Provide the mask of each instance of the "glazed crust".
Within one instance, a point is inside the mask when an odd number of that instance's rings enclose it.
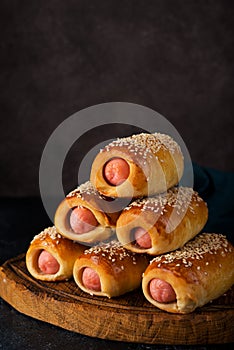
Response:
[[[122,203],[102,197],[93,187],[90,182],[86,182],[68,194],[65,199],[61,202],[56,211],[55,216],[54,223],[57,229],[64,237],[87,244],[96,242],[107,239],[113,235],[117,219],[122,209]],[[79,206],[81,206],[89,209],[94,215],[99,224],[92,230],[86,233],[80,234],[75,233],[70,226],[69,217],[72,209]]]
[[[224,294],[234,284],[234,250],[232,244],[228,242],[225,236],[220,234],[203,233],[199,235],[193,240],[177,251],[154,258],[149,265],[144,273],[142,283],[143,293],[148,301],[157,307],[168,312],[185,314],[193,311],[198,307],[202,306]],[[149,283],[153,278],[158,278],[163,280],[170,284],[176,293],[176,301],[171,303],[159,303],[152,298],[149,291]]]
[[[168,190],[166,193],[154,197],[136,200],[124,209],[117,221],[116,232],[118,240],[129,250],[136,252],[146,253],[152,255],[162,254],[176,249],[182,246],[200,232],[203,228],[208,218],[208,210],[206,204],[192,188],[180,187]],[[132,233],[136,227],[141,227],[148,232],[151,238],[152,247],[145,249],[137,245]]]
[[[141,254],[137,254],[130,252],[123,247],[122,247],[120,243],[116,241],[111,241],[111,242],[90,248],[91,249],[85,251],[76,261],[74,265],[73,276],[76,283],[83,291],[92,295],[103,296],[110,297],[108,298],[119,296],[131,291],[137,288],[141,285],[142,275],[148,265],[149,261],[148,256]],[[82,284],[82,274],[85,267],[89,267],[95,270],[99,275],[101,283],[101,291],[99,292],[89,290]]]
[[[76,243],[61,236],[57,231],[55,227],[49,227],[34,237],[27,251],[26,256],[26,265],[28,270],[33,277],[39,280],[48,281],[63,281],[71,278],[73,273],[73,266],[75,261],[84,251],[86,247],[80,244]],[[44,249],[51,254],[58,262],[60,266],[59,271],[55,274],[46,274],[40,271],[38,264],[38,259],[40,254]]]
[[[123,197],[136,198],[160,193],[177,184],[182,176],[184,167],[183,155],[179,146],[170,136],[158,133],[152,134],[143,134],[134,135],[130,137],[118,139],[108,145],[98,153],[92,165],[90,180],[95,188],[101,193],[106,196],[115,197]],[[114,157],[120,157],[128,163],[130,170],[129,178],[120,185],[117,186],[109,185],[104,176],[103,171],[105,164]]]

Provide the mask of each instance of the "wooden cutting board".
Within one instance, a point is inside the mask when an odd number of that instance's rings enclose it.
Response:
[[[220,298],[190,314],[185,315],[169,314],[154,307],[145,299],[141,290],[129,293],[122,297],[110,299],[99,297],[92,297],[80,290],[73,281],[52,283],[37,281],[27,272],[25,261],[25,255],[21,255],[4,263],[0,268],[0,296],[17,310],[32,317],[66,329],[86,335],[99,338],[123,341],[157,344],[185,344],[183,345],[230,343],[234,341],[234,287]]]

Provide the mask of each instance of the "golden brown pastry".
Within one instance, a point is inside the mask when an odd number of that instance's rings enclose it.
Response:
[[[54,226],[46,229],[34,237],[26,253],[26,265],[29,272],[35,279],[46,281],[61,281],[66,280],[72,277],[74,261],[82,254],[86,247],[80,244],[74,242],[63,237],[59,234]]]
[[[152,255],[156,255],[168,252],[176,249],[182,246],[196,235],[203,229],[208,217],[208,210],[206,204],[192,188],[182,187],[177,187],[169,190],[163,194],[148,198],[140,199],[134,201],[123,210],[117,221],[116,232],[118,240],[128,249],[135,252],[142,252]]]
[[[60,204],[56,210],[54,223],[58,231],[64,236],[70,239],[84,243],[93,243],[107,239],[113,235],[116,222],[122,208],[120,207],[119,202],[117,203],[110,198],[106,198],[102,196],[93,188],[92,184],[88,181],[69,193],[66,197]]]
[[[98,246],[95,246],[85,251],[75,262],[73,273],[74,279],[78,286],[84,291],[92,295],[112,297],[119,296],[138,288],[141,284],[142,274],[145,270],[149,262],[148,258],[142,254],[136,254],[127,250],[117,241],[112,241],[108,243],[103,243]]]
[[[150,134],[142,133],[124,138],[120,138],[112,142],[106,146],[98,153],[92,165],[90,180],[95,188],[104,195],[112,197],[124,197],[135,198],[144,196],[148,196],[166,191],[169,188],[177,184],[181,178],[183,173],[184,165],[183,155],[179,146],[169,135],[158,133]]]
[[[170,253],[156,257],[151,262],[144,273],[142,283],[143,292],[148,301],[157,307],[168,312],[185,314],[189,313],[224,294],[234,284],[234,250],[232,244],[228,242],[225,236],[220,234],[202,233],[189,242],[182,248]]]

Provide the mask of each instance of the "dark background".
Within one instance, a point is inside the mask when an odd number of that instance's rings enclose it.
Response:
[[[234,51],[234,1],[181,0],[117,1],[108,0],[96,1],[60,1],[52,0],[48,1],[2,0],[0,6],[1,65],[0,84],[1,97],[0,158],[0,196],[32,196],[39,195],[38,172],[42,151],[50,135],[59,124],[74,113],[89,106],[105,102],[122,101],[141,104],[155,110],[167,118],[176,128],[184,140],[192,158],[198,164],[226,171],[233,171],[233,134],[234,86],[233,73]]]
[[[0,195],[0,263],[26,250],[32,237],[50,224],[39,197],[38,174],[41,156],[47,140],[58,125],[74,113],[82,109],[99,103],[120,101],[140,104],[159,112],[174,125],[184,140],[194,162],[201,166],[221,170],[224,174],[213,172],[201,173],[200,179],[215,178],[211,197],[205,193],[214,205],[210,211],[213,224],[218,231],[225,227],[233,229],[231,204],[233,197],[229,189],[233,186],[233,177],[229,173],[234,171],[233,156],[233,136],[234,84],[233,80],[234,44],[234,2],[226,0],[177,0],[119,1],[107,0],[87,1],[77,0],[61,1],[1,0],[0,5]],[[4,349],[37,349],[56,349],[64,345],[68,349],[78,348],[83,349],[187,349],[182,346],[150,346],[142,344],[123,344],[93,339],[57,328],[21,315],[0,299],[0,347]],[[66,189],[75,185],[74,180],[77,172],[76,153],[67,158],[64,176]],[[220,349],[220,346],[206,346],[198,344],[191,349]],[[89,139],[86,145],[83,141],[83,147],[73,151],[85,153],[85,147],[89,148]]]

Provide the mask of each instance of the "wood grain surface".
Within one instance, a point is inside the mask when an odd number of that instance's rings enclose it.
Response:
[[[233,325],[234,321],[234,287],[218,299],[190,314],[184,315],[169,314],[154,307],[145,299],[141,290],[129,293],[121,297],[110,299],[100,297],[90,296],[79,289],[73,280],[66,282],[43,282],[35,280],[27,271],[25,263],[25,255],[21,255],[4,263],[0,268],[0,296],[18,311],[32,317],[75,332],[94,337],[106,339],[153,344],[182,344],[186,345],[199,344],[211,344],[230,343],[234,341]]]

